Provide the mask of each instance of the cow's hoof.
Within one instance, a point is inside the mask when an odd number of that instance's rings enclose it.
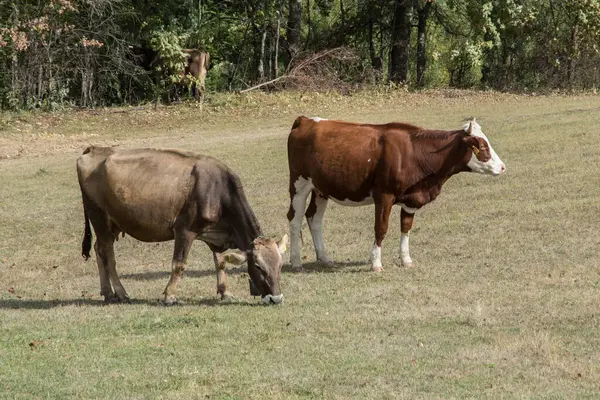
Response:
[[[381,266],[373,266],[372,268],[372,272],[374,272],[378,273],[384,271],[383,267]]]
[[[319,262],[324,265],[329,267],[334,266],[334,261],[328,257],[321,257],[323,258],[318,258],[318,262]]]
[[[406,268],[411,268],[415,267],[415,263],[413,262],[408,263],[402,262],[402,266]]]
[[[118,297],[116,301],[119,303],[125,303],[130,304],[131,302],[130,298],[126,295],[125,296],[119,297]]]
[[[234,296],[229,293],[224,293],[226,294],[221,294],[220,299],[221,302],[227,304],[235,302],[237,300]]]
[[[302,266],[300,265],[292,265],[291,268],[292,272],[302,272],[304,270]]]
[[[114,304],[119,302],[120,300],[118,297],[113,294],[109,294],[111,295],[105,295],[104,298],[104,304]]]
[[[165,298],[163,302],[164,305],[166,306],[170,306],[177,305],[179,302],[176,297],[172,296],[174,297]]]

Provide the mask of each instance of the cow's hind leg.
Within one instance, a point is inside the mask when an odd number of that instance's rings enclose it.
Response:
[[[171,305],[177,302],[176,294],[177,290],[177,285],[181,279],[181,275],[185,269],[188,255],[192,244],[198,234],[185,230],[175,230],[175,239],[174,252],[172,262],[172,270],[170,279],[163,293],[165,296],[164,301],[166,305]]]
[[[104,249],[105,244],[101,244],[97,239],[94,245],[99,272],[101,292],[100,293],[104,298],[105,302],[110,302],[115,301],[118,299],[113,292],[107,268],[108,260],[106,254],[108,253]]]
[[[323,238],[323,220],[328,201],[314,190],[313,189],[310,202],[305,215],[310,229],[316,253],[317,260],[324,263],[332,265],[333,261],[328,256],[325,249]]]
[[[108,216],[84,198],[84,204],[97,237],[94,247],[96,254],[100,279],[101,293],[104,298],[105,302],[122,301],[129,301],[129,297],[119,279],[116,269],[116,264],[114,250],[115,233],[112,228]]]
[[[290,180],[290,207],[287,216],[290,223],[290,261],[293,269],[301,269],[301,264],[300,244],[299,246],[301,232],[302,222],[306,206],[306,201],[313,187],[311,181],[300,176],[292,177],[291,175]]]
[[[116,268],[116,264],[114,250],[114,238],[111,232],[111,236],[103,238],[99,236],[96,243],[96,253],[98,258],[101,259],[105,267],[107,273],[109,277],[116,296],[112,299],[105,297],[105,301],[113,301],[111,300],[127,302],[130,301],[129,297],[120,281]],[[101,281],[102,279],[102,271],[101,273]]]
[[[410,267],[413,266],[413,262],[410,256],[409,251],[409,233],[412,227],[414,216],[414,209],[405,210],[405,206],[402,206],[401,215],[401,229],[400,250],[400,254],[402,265],[406,267]],[[413,211],[412,213],[408,211]]]

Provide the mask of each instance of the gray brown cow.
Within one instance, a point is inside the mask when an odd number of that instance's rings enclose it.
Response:
[[[301,268],[299,240],[303,215],[307,218],[318,260],[327,263],[332,263],[325,250],[322,233],[323,216],[329,199],[344,205],[355,206],[375,204],[375,241],[371,253],[372,271],[381,271],[381,245],[387,231],[390,212],[394,203],[401,206],[401,235],[400,252],[403,265],[412,266],[408,238],[415,212],[438,196],[444,183],[453,175],[462,171],[470,171],[485,174],[498,175],[505,171],[505,166],[492,148],[476,121],[471,121],[462,129],[451,131],[428,130],[405,123],[373,124],[364,124],[300,117],[294,123],[288,139],[289,182],[290,202],[289,212],[292,268]],[[309,205],[305,212],[307,197],[312,194]]]
[[[139,149],[120,149],[101,147],[88,147],[77,161],[77,171],[82,194],[85,219],[85,231],[81,253],[87,260],[90,256],[92,236],[90,222],[97,236],[95,248],[100,278],[101,293],[107,301],[128,301],[128,296],[117,275],[113,245],[121,232],[145,242],[175,241],[171,277],[164,292],[166,305],[176,302],[176,287],[185,268],[190,247],[195,239],[203,240],[212,251],[217,273],[217,293],[224,299],[231,297],[226,285],[224,266],[226,261],[237,264],[247,261],[251,281],[264,303],[280,303],[284,300],[280,290],[280,274],[287,235],[278,242],[263,237],[259,224],[246,198],[239,178],[223,163],[211,157],[177,150]],[[238,251],[221,254],[229,249],[238,249]]]

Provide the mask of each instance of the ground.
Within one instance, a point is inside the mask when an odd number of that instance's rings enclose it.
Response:
[[[342,95],[309,93],[234,96],[215,99],[203,106],[115,109],[30,115],[1,114],[0,121],[0,390],[1,398],[106,398],[114,399],[179,398],[334,398],[597,397],[600,393],[600,272],[599,267],[600,95],[538,96],[446,91],[410,94],[399,92]],[[296,116],[303,115],[371,122],[406,121],[432,128],[458,129],[468,117],[476,117],[508,171],[497,178],[465,173],[448,180],[439,198],[417,214],[410,244],[415,268],[399,268],[399,210],[393,211],[391,227],[383,246],[384,273],[371,273],[368,258],[373,239],[373,207],[347,208],[331,204],[325,216],[325,242],[336,264],[332,268],[316,264],[308,229],[304,223],[304,272],[293,272],[286,266],[282,278],[285,305],[265,307],[249,295],[247,275],[239,269],[230,270],[229,282],[237,301],[225,304],[217,301],[215,275],[209,249],[199,241],[192,248],[189,269],[179,287],[183,306],[163,307],[159,300],[169,275],[172,243],[145,244],[126,237],[117,242],[117,267],[133,304],[102,306],[95,257],[84,263],[80,246],[84,225],[74,160],[89,143],[130,147],[179,147],[219,157],[240,174],[248,197],[266,234],[281,236],[287,232],[288,184],[286,137]]]

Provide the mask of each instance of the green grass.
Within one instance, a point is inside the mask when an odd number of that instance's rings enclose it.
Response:
[[[200,107],[189,105],[152,109],[9,116],[0,135],[0,398],[217,399],[275,398],[595,398],[600,396],[600,230],[600,97],[591,95],[538,97],[452,91],[412,94],[390,92],[349,96],[315,94],[253,95]],[[337,263],[333,268],[315,264],[309,230],[304,226],[305,271],[294,274],[287,267],[281,279],[286,301],[282,307],[264,307],[249,295],[247,275],[234,269],[227,276],[237,302],[223,305],[216,300],[216,279],[209,249],[199,241],[192,249],[189,268],[178,290],[184,305],[167,308],[159,305],[169,274],[172,243],[144,244],[127,237],[116,243],[117,267],[134,304],[102,306],[95,258],[85,263],[80,255],[83,224],[81,200],[75,172],[75,160],[87,144],[186,148],[219,157],[240,174],[250,201],[266,234],[287,233],[288,184],[286,138],[294,118],[301,114],[374,122],[407,121],[433,128],[457,129],[466,117],[476,116],[508,170],[498,178],[463,173],[447,182],[440,197],[417,214],[410,244],[416,268],[398,268],[399,210],[395,210],[383,248],[384,274],[371,274],[367,257],[373,240],[373,207],[345,208],[331,203],[325,217],[325,243]]]

